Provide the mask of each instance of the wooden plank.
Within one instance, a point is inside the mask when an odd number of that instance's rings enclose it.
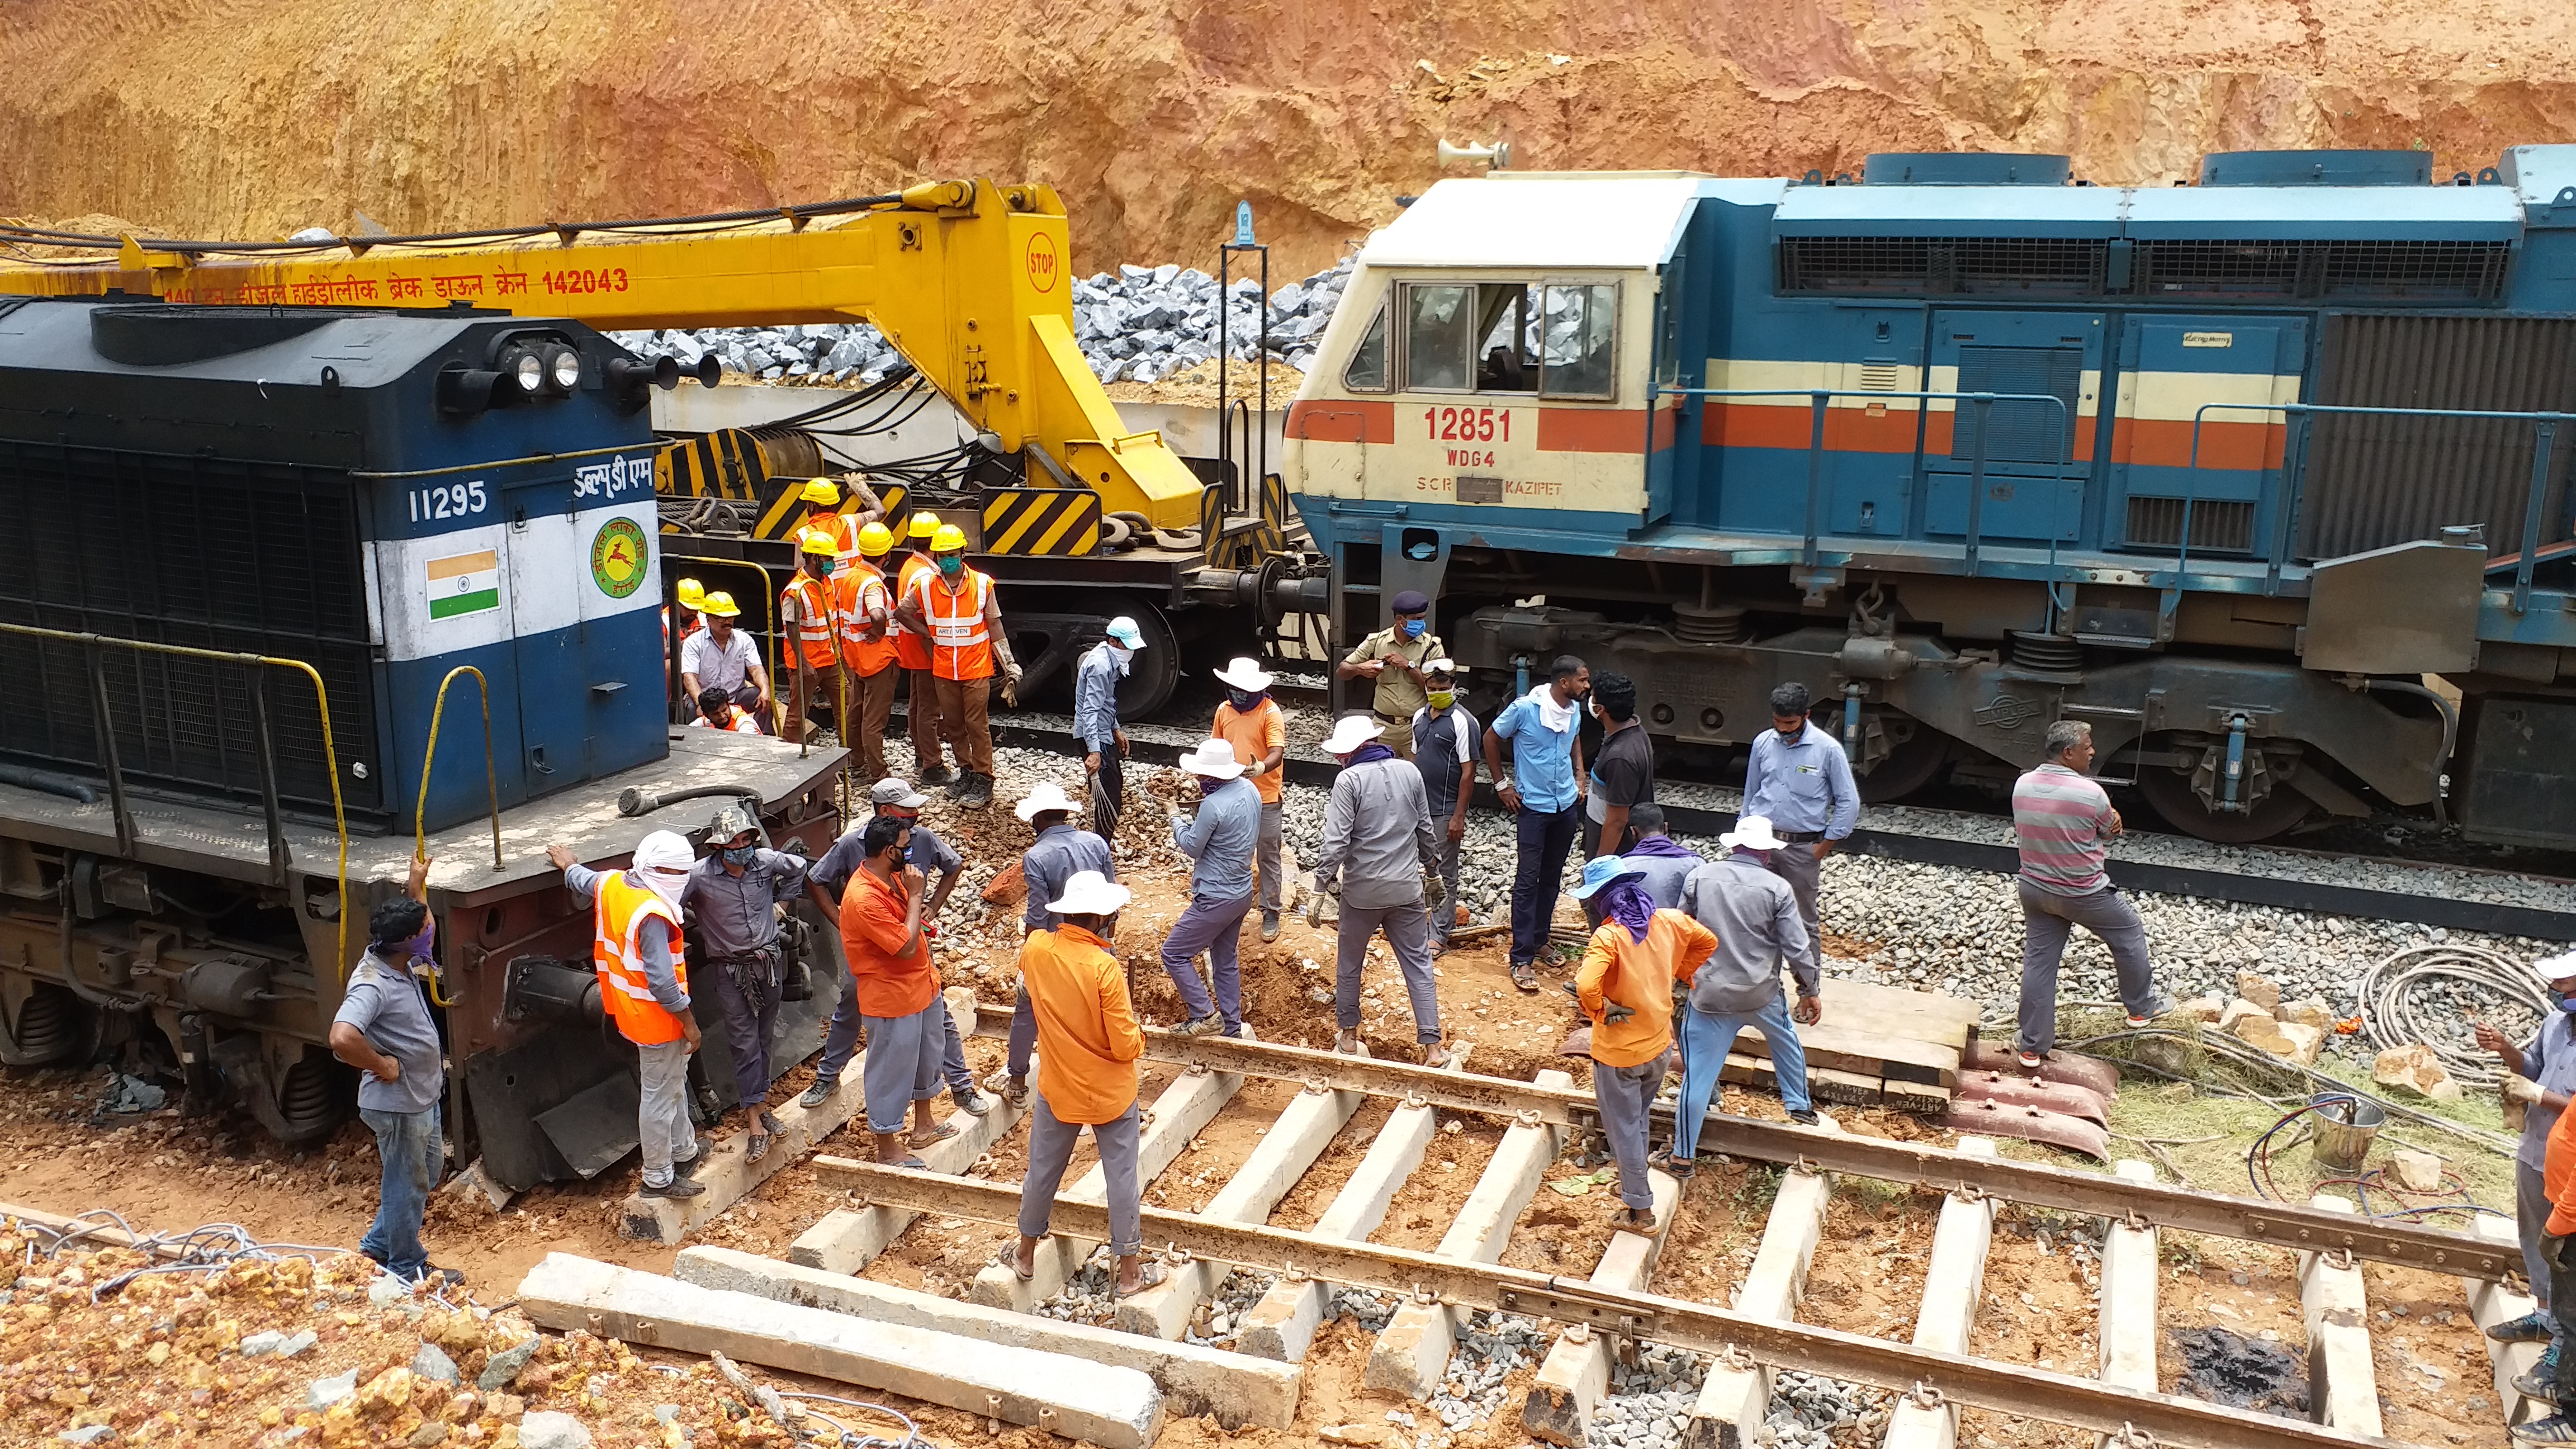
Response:
[[[1808,1074],[1810,1094],[1815,1101],[1858,1106],[1876,1106],[1884,1100],[1883,1079],[1874,1074],[1849,1072],[1833,1068],[1811,1067]]]
[[[1976,1037],[1983,1009],[1975,1002],[1945,994],[1896,988],[1845,977],[1826,976],[1820,985],[1828,1022],[1871,1034],[1923,1040],[1962,1050]]]
[[[1957,1084],[1961,1054],[1956,1047],[1915,1039],[1877,1034],[1838,1024],[1829,1000],[1824,1022],[1798,1028],[1798,1036],[1809,1065],[1951,1088]],[[1769,1043],[1750,1028],[1740,1032],[1729,1050],[1752,1055],[1770,1056]]]

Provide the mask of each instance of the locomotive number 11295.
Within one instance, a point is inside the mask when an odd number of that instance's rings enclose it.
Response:
[[[1425,414],[1427,438],[1433,441],[1456,442],[1510,442],[1511,409],[1491,407],[1443,407],[1426,407]]]

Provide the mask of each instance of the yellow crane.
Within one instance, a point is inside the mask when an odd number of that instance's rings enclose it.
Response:
[[[798,207],[626,222],[534,225],[478,232],[255,243],[192,242],[1,228],[0,294],[135,296],[198,304],[437,306],[454,304],[576,319],[601,330],[765,326],[860,321],[872,323],[924,378],[1008,452],[1032,454],[1031,485],[1091,489],[1104,513],[1137,512],[1161,530],[1201,527],[1203,485],[1156,431],[1128,432],[1074,339],[1067,215],[1053,187],[976,179],[923,183],[893,194]],[[98,254],[43,260],[36,248],[66,248]]]

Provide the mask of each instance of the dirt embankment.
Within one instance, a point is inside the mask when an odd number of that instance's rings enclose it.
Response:
[[[324,0],[284,8],[238,0],[20,0],[1,13],[0,215],[60,217],[106,211],[196,235],[259,236],[366,215],[397,231],[490,222],[648,215],[877,192],[927,177],[978,172],[1053,182],[1072,206],[1078,266],[1208,256],[1247,197],[1291,276],[1316,269],[1437,177],[1433,143],[1511,137],[1524,168],[1685,167],[1739,175],[1855,170],[1869,150],[1950,147],[2073,152],[2080,176],[2157,185],[2190,174],[2204,150],[2305,146],[2430,146],[2442,174],[2492,165],[2504,145],[2576,138],[2576,89],[2558,60],[2576,47],[2576,9],[2542,0],[1794,0],[1719,8],[1675,0],[1606,7],[1561,0],[1474,0],[1463,6],[1118,1],[1105,7],[976,0],[760,0],[714,8],[671,0],[427,0],[395,6]]]

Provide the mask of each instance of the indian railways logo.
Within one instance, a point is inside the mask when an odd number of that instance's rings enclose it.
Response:
[[[639,525],[629,518],[615,517],[603,524],[594,537],[590,558],[590,570],[595,583],[604,594],[613,599],[624,599],[635,593],[643,582],[649,547],[646,537]]]
[[[1056,245],[1046,233],[1037,233],[1030,237],[1025,250],[1025,265],[1028,279],[1034,290],[1043,293],[1053,291],[1058,281],[1060,261]]]

